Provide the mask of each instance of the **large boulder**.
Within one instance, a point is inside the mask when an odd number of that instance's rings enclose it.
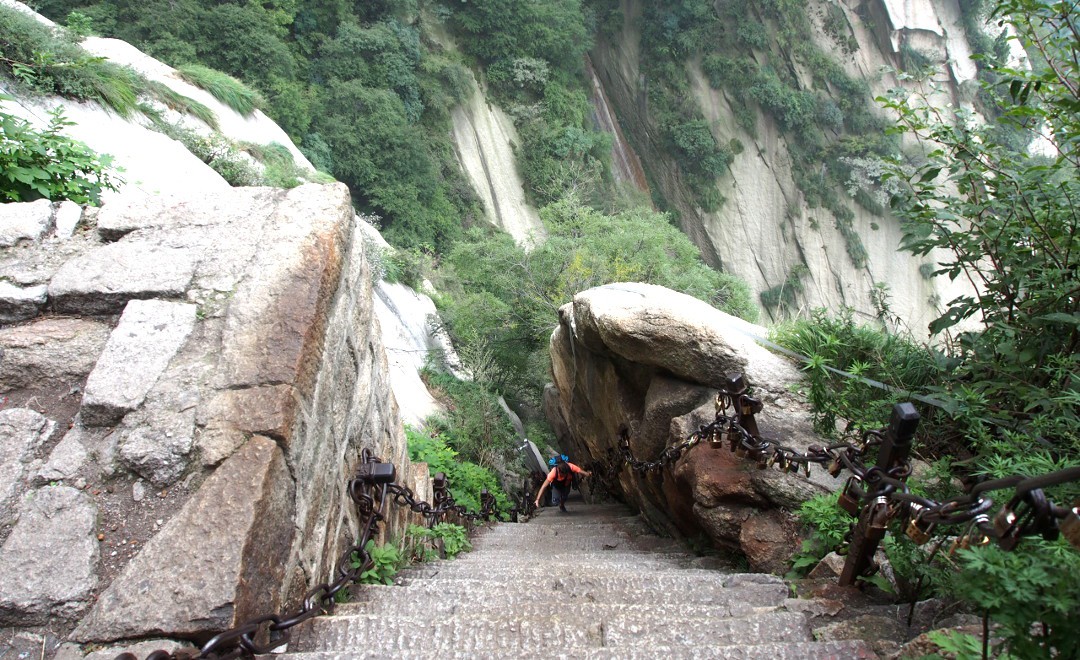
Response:
[[[622,462],[618,448],[619,432],[628,429],[631,454],[637,461],[655,461],[666,448],[683,443],[717,416],[716,395],[732,373],[742,373],[766,408],[756,417],[762,435],[799,450],[822,441],[813,433],[809,411],[790,392],[800,381],[799,371],[785,359],[768,352],[754,340],[766,331],[723,313],[694,298],[654,285],[619,283],[586,290],[560,309],[560,323],[550,339],[554,385],[545,396],[545,410],[565,449],[582,462],[595,462],[610,479],[604,484],[640,509],[655,527],[688,536],[706,535],[717,545],[742,550],[755,570],[782,571],[790,554],[798,547],[791,511],[803,501],[836,486],[836,481],[817,470],[810,480],[777,471],[764,471],[725,448],[718,450],[701,441],[658,472],[639,472]]]

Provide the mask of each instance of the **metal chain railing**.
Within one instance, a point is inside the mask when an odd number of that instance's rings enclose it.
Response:
[[[438,472],[433,479],[433,504],[418,499],[410,488],[395,482],[396,472],[394,464],[383,462],[368,449],[363,449],[358,471],[348,483],[347,490],[361,521],[359,538],[355,544],[344,551],[339,558],[331,581],[315,586],[304,595],[301,605],[294,611],[285,615],[271,614],[258,617],[220,633],[198,648],[186,648],[170,652],[158,650],[147,655],[145,660],[224,660],[268,653],[288,643],[292,628],[321,614],[332,612],[339,592],[358,581],[360,575],[374,564],[365,546],[376,536],[379,524],[385,521],[385,510],[388,502],[407,507],[427,520],[429,527],[450,516],[469,522],[502,520],[495,496],[483,488],[480,495],[481,509],[477,512],[468,511],[465,506],[457,504],[450,491],[446,475]],[[507,511],[512,522],[517,522],[520,514],[530,515],[532,511],[529,494],[525,493],[524,502]],[[137,660],[136,654],[125,652],[116,656],[115,660]]]
[[[760,470],[775,466],[785,472],[799,471],[809,478],[812,463],[823,468],[835,479],[846,469],[851,473],[839,498],[839,506],[855,519],[848,536],[847,558],[839,583],[848,586],[873,568],[872,558],[892,519],[902,520],[906,535],[920,545],[927,542],[935,525],[966,525],[964,533],[954,538],[951,550],[995,541],[1004,549],[1013,550],[1024,536],[1040,535],[1051,541],[1063,535],[1080,550],[1080,506],[1066,507],[1053,503],[1044,492],[1049,487],[1080,480],[1080,467],[1069,468],[1037,477],[1016,476],[979,483],[968,492],[939,502],[910,492],[906,480],[912,470],[909,459],[912,441],[920,418],[912,403],[896,404],[888,428],[864,432],[857,442],[843,441],[826,446],[811,445],[805,453],[761,437],[754,416],[764,408],[760,400],[751,397],[743,374],[731,374],[716,397],[716,417],[678,444],[667,447],[652,461],[636,460],[631,452],[629,429],[620,430],[618,447],[622,462],[641,474],[656,472],[676,462],[684,453],[705,440],[713,449],[727,448],[737,456],[751,459]],[[996,503],[988,494],[1011,489],[1010,496],[991,519]],[[610,459],[607,465],[593,464],[605,477],[614,478],[620,466]],[[876,449],[876,463],[867,466],[867,457]]]

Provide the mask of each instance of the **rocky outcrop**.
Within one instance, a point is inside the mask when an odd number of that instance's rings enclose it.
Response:
[[[426,468],[409,464],[378,322],[364,236],[343,184],[292,189],[242,188],[203,194],[117,197],[82,218],[82,230],[66,236],[56,221],[0,251],[0,279],[25,287],[45,287],[46,298],[23,325],[0,328],[0,389],[5,396],[0,425],[5,451],[0,463],[0,558],[0,620],[7,625],[76,624],[73,639],[93,643],[150,636],[200,640],[250,617],[293,606],[310,587],[328,578],[342,552],[357,536],[357,521],[345,486],[365,447],[398,466],[399,480],[430,500]],[[46,203],[5,206],[14,227],[59,211]],[[398,513],[386,533],[401,533],[406,519]]]
[[[721,146],[736,140],[745,147],[734,157],[729,173],[719,178],[716,185],[726,201],[716,213],[702,210],[680,175],[678,166],[660,140],[662,130],[649,115],[647,96],[648,81],[641,68],[641,1],[622,1],[623,29],[610,39],[600,38],[591,54],[596,73],[627,137],[641,158],[654,186],[675,212],[682,229],[700,249],[706,262],[746,280],[756,296],[785,284],[793,274],[807,269],[794,313],[821,307],[836,311],[848,306],[867,319],[877,315],[871,293],[882,283],[888,286],[890,310],[916,335],[926,334],[928,323],[939,315],[938,305],[967,292],[961,281],[925,277],[919,267],[943,260],[937,253],[918,258],[899,252],[901,231],[895,217],[875,215],[851,201],[847,204],[854,213],[851,226],[868,254],[866,266],[856,266],[847,253],[847,241],[826,209],[810,208],[795,182],[788,138],[773,119],[754,106],[755,135],[741,129],[735,117],[735,101],[722,91],[711,88],[697,63],[688,63],[690,90]],[[805,10],[816,28],[807,36],[828,53],[838,50],[820,25],[826,4],[840,10],[858,47],[852,54],[838,56],[839,63],[851,77],[869,82],[867,102],[902,83],[881,69],[898,66],[900,48],[912,48],[950,72],[944,95],[925,90],[935,104],[969,104],[966,94],[975,73],[956,3],[906,0],[874,0],[866,4],[876,32],[860,19],[853,3],[812,2]],[[798,72],[801,65],[791,62],[791,71]]]
[[[783,571],[789,555],[796,549],[795,528],[789,512],[810,497],[836,487],[836,481],[815,471],[811,481],[775,471],[764,472],[726,450],[718,451],[701,442],[659,473],[637,473],[620,460],[617,437],[622,429],[629,429],[631,450],[636,460],[654,461],[666,447],[679,444],[702,425],[714,420],[716,391],[731,373],[743,373],[766,408],[757,420],[763,435],[800,450],[817,441],[807,408],[791,393],[801,382],[797,368],[757,345],[753,338],[765,330],[718,311],[702,301],[657,286],[642,284],[613,284],[584,291],[560,309],[560,322],[550,340],[554,384],[545,397],[545,412],[559,435],[561,446],[582,463],[596,461],[598,474],[613,468],[605,485],[643,513],[653,526],[681,536],[706,536],[716,544],[742,551],[755,570]]]

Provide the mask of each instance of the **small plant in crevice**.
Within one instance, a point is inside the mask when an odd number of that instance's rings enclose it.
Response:
[[[393,583],[393,579],[404,563],[401,554],[396,546],[390,544],[376,545],[374,540],[369,540],[365,547],[365,551],[369,554],[373,564],[362,572],[359,577],[360,584],[380,584],[389,585]],[[352,568],[357,569],[362,568],[359,553],[353,553],[351,560]]]
[[[800,520],[810,532],[810,537],[803,541],[800,551],[791,558],[791,571],[794,575],[801,576],[807,573],[825,556],[836,549],[844,540],[853,519],[837,505],[840,492],[818,495],[802,504],[797,514]]]
[[[409,525],[407,533],[413,540],[409,557],[421,561],[429,561],[439,558],[438,544],[447,559],[452,559],[461,553],[471,550],[472,546],[464,526],[447,522],[440,522],[430,528],[423,527],[416,525]]]

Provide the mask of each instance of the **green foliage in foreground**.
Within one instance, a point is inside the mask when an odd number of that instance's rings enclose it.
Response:
[[[232,76],[199,64],[183,64],[177,68],[182,79],[210,93],[214,98],[243,116],[250,117],[256,110],[266,105],[260,94]]]
[[[698,249],[661,214],[641,208],[608,215],[579,203],[572,198],[566,198],[540,211],[549,233],[546,242],[529,252],[515,245],[507,235],[474,230],[445,257],[448,280],[439,287],[451,294],[439,300],[444,319],[467,368],[482,375],[486,365],[491,360],[501,368],[489,378],[477,377],[497,389],[531,401],[538,397],[548,379],[547,342],[557,318],[558,308],[584,289],[615,282],[646,282],[663,286],[697,297],[724,311],[754,321],[758,314],[745,283],[709,268],[700,260]]]
[[[457,452],[449,446],[444,438],[437,433],[431,433],[406,427],[406,433],[410,461],[416,462],[426,462],[432,475],[441,472],[447,476],[449,489],[456,502],[471,511],[479,511],[481,507],[479,496],[484,487],[495,496],[497,505],[501,511],[509,509],[509,500],[499,485],[498,479],[493,471],[470,462],[459,460]]]
[[[84,144],[61,134],[62,128],[73,124],[64,118],[61,108],[51,114],[49,126],[43,131],[38,132],[22,119],[0,112],[0,200],[9,202],[30,201],[43,198],[56,201],[70,200],[80,204],[99,205],[101,192],[116,189],[123,181],[110,170],[111,156],[96,154]],[[0,94],[0,101],[8,98]]]
[[[376,545],[374,540],[369,540],[365,548],[372,561],[372,565],[360,573],[359,580],[360,584],[380,584],[389,585],[393,584],[393,578],[405,562],[397,547],[391,544]],[[351,561],[353,568],[362,568],[358,554],[354,552]]]
[[[66,38],[63,32],[56,33],[30,16],[9,7],[0,7],[0,73],[10,77],[32,91],[43,94],[54,94],[70,98],[95,102],[124,117],[131,116],[137,109],[137,96],[143,85],[142,79],[131,70],[90,55],[73,41]]]

